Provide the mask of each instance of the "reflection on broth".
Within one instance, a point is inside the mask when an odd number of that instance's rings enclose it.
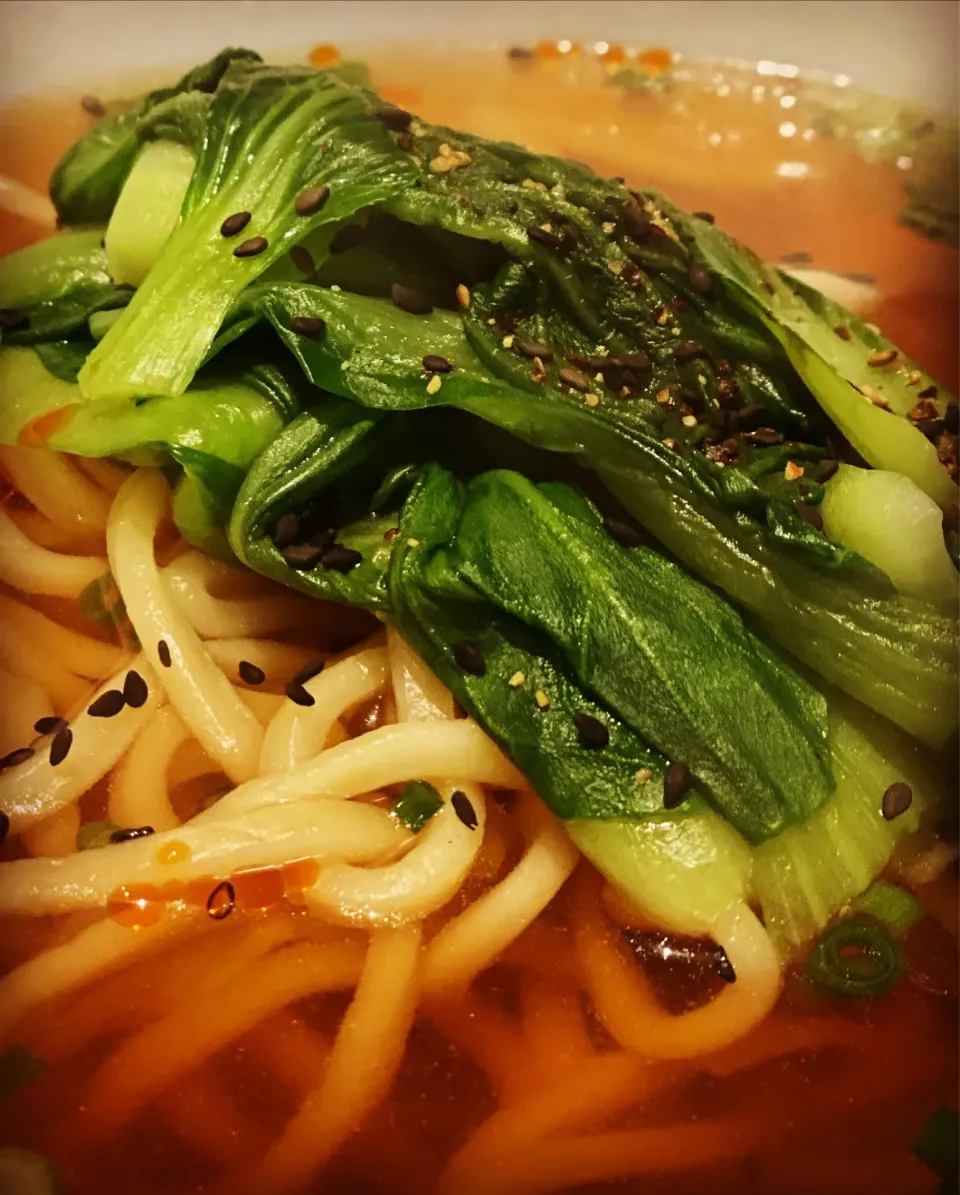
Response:
[[[879,869],[903,899],[889,943],[904,977],[871,1000],[825,991],[806,959],[833,906],[796,949],[783,952],[744,898],[681,933],[669,918],[671,874],[643,910],[589,863],[523,777],[530,761],[493,742],[396,630],[364,610],[316,601],[303,571],[337,546],[326,508],[289,536],[274,517],[271,544],[304,551],[291,589],[253,572],[190,547],[168,479],[137,447],[134,463],[49,452],[41,446],[71,419],[58,407],[0,450],[5,487],[0,534],[0,808],[10,811],[0,877],[0,1081],[5,1113],[0,1141],[53,1161],[67,1195],[282,1192],[532,1195],[541,1192],[870,1192],[934,1195],[940,1179],[912,1151],[934,1108],[957,1102],[957,829],[932,816],[934,753],[909,740],[909,799],[894,813],[893,765],[862,746],[881,719],[831,723],[831,739],[884,781],[887,821],[905,814],[913,827],[854,890],[861,893]],[[908,167],[863,160],[847,142],[817,135],[817,107],[800,78],[694,66],[674,83],[628,91],[609,83],[620,49],[576,56],[546,47],[532,55],[366,56],[383,100],[430,120],[575,160],[704,213],[769,261],[863,278],[858,312],[946,385],[957,386],[957,253],[898,224]],[[96,119],[75,94],[18,101],[0,113],[1,253],[36,242],[54,231],[42,200],[53,165]],[[576,683],[561,667],[542,680],[516,667],[501,688],[526,694],[544,718]],[[569,738],[598,758],[610,739],[599,700]],[[568,392],[603,392],[603,361],[585,359],[568,369]],[[660,785],[665,810],[686,800],[692,782],[674,756]],[[451,649],[460,673],[479,680],[493,664],[460,638]],[[461,365],[423,355],[423,386],[452,385]],[[603,525],[623,552],[646,541],[615,512]],[[524,368],[550,365],[552,348],[520,342]],[[873,931],[890,916],[876,904],[858,909]],[[804,883],[801,845],[784,882]],[[654,55],[639,64],[652,79],[669,64]],[[353,562],[342,557],[327,570],[349,578]],[[653,773],[633,767],[641,790]],[[503,347],[520,336],[503,324]]]

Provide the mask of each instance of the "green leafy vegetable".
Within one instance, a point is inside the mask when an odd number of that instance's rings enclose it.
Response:
[[[419,833],[427,823],[443,807],[443,800],[434,786],[425,781],[413,781],[405,786],[393,806],[392,813],[401,823],[414,833]]]
[[[898,980],[903,970],[902,953],[898,944],[880,924],[870,919],[854,917],[840,922],[823,933],[816,943],[807,961],[807,974],[819,988],[847,997],[875,997],[888,991]]]
[[[48,1068],[46,1062],[24,1045],[13,1045],[0,1055],[0,1098],[10,1098],[28,1086],[45,1073]]]
[[[940,1106],[932,1113],[913,1147],[913,1153],[942,1179],[941,1195],[949,1195],[956,1189],[960,1164],[960,1116],[955,1108]]]
[[[883,923],[894,937],[902,937],[908,930],[925,916],[925,911],[919,901],[908,892],[901,888],[884,880],[878,880],[852,903],[854,913],[868,915]]]

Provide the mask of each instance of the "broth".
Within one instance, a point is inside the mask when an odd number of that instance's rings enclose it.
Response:
[[[957,1086],[957,883],[953,868],[917,893],[930,912],[904,939],[908,976],[887,995],[870,1001],[828,1000],[790,973],[775,1012],[740,1042],[708,1057],[652,1063],[617,1079],[622,1093],[604,1114],[576,1125],[599,1135],[579,1154],[568,1149],[550,1187],[530,1185],[515,1157],[546,1159],[535,1173],[548,1173],[552,1138],[519,1137],[497,1167],[472,1175],[470,1191],[609,1190],[609,1183],[584,1179],[601,1155],[616,1179],[618,1158],[648,1158],[614,1189],[680,1195],[701,1191],[935,1193],[938,1181],[910,1152],[933,1107],[955,1101]],[[878,299],[866,315],[947,384],[957,385],[957,254],[898,225],[905,174],[894,166],[868,165],[843,144],[808,136],[812,114],[798,81],[732,74],[729,94],[717,96],[717,81],[624,98],[591,62],[515,65],[497,54],[370,59],[375,85],[387,99],[439,121],[587,162],[600,172],[661,189],[684,208],[712,210],[720,224],[771,260],[803,252],[820,268],[875,277]],[[146,1016],[170,1018],[146,1065],[161,1075],[175,1045],[205,1018],[250,998],[266,972],[254,961],[231,977],[231,960],[261,927],[279,924],[305,950],[325,935],[297,905],[297,885],[278,876],[258,876],[247,903],[197,941],[176,943],[28,1014],[15,1037],[52,1065],[6,1105],[0,1140],[35,1149],[55,1161],[69,1195],[221,1193],[224,1173],[242,1174],[275,1139],[324,1065],[347,1002],[343,991],[296,999],[234,1035],[206,1061],[165,1084],[117,1132],[96,1140],[112,1098],[122,1102],[128,1077],[118,1072],[116,1093],[90,1082]],[[609,917],[585,927],[578,922],[578,899],[602,904],[599,878],[583,860],[557,897],[462,1000],[436,1003],[419,1014],[394,1086],[309,1189],[356,1195],[432,1192],[449,1159],[498,1108],[588,1103],[597,1062],[613,1044],[590,1006],[576,962],[577,933],[598,934],[629,958],[628,940]],[[23,101],[0,112],[0,173],[42,190],[54,161],[88,124],[75,95]],[[489,800],[487,840],[460,894],[426,923],[430,934],[506,874],[524,845],[509,811]],[[0,931],[0,965],[6,970],[76,933],[92,920],[86,913],[57,918],[7,920]],[[706,998],[713,981],[693,948],[687,961],[668,968],[648,949],[637,954],[664,1006],[675,1010]],[[46,234],[42,221],[5,219],[2,252]],[[43,599],[34,603],[55,618],[93,634],[72,603]],[[100,782],[82,799],[83,822],[105,817],[107,785]],[[285,639],[315,650],[340,650],[329,633],[300,631]],[[389,713],[380,703],[355,717],[365,730]],[[349,633],[359,641],[370,629],[354,618]],[[129,897],[111,911],[118,922],[131,911]],[[553,1140],[563,1139],[565,1121],[558,1113]],[[178,799],[195,802],[198,793],[184,785]]]

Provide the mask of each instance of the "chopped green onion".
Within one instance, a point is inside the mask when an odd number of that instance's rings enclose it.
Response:
[[[926,914],[923,907],[910,893],[895,885],[883,880],[878,880],[852,902],[853,913],[868,915],[883,923],[895,937],[901,937]]]
[[[41,1076],[47,1070],[47,1064],[28,1047],[21,1045],[13,1045],[0,1055],[0,1098],[13,1096]]]
[[[94,821],[83,825],[79,828],[76,838],[76,850],[81,851],[103,847],[110,843],[112,833],[121,828],[110,821]]]
[[[443,802],[437,790],[426,781],[413,781],[406,786],[394,806],[393,811],[398,820],[414,833],[418,833],[442,806]]]
[[[920,1136],[913,1146],[913,1154],[942,1179],[941,1191],[956,1190],[958,1174],[960,1170],[960,1115],[956,1109],[941,1105],[931,1114]]]
[[[852,917],[829,928],[818,939],[807,961],[807,974],[817,986],[844,996],[873,997],[887,992],[901,975],[903,968],[902,952],[898,943],[881,924],[865,917]]]

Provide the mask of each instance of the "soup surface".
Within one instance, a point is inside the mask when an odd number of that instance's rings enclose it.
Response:
[[[64,950],[25,979],[52,992],[42,1001],[7,989],[0,1001],[0,1035],[44,1061],[46,1070],[4,1102],[0,1139],[52,1158],[69,1195],[308,1190],[343,1193],[660,1191],[935,1193],[939,1181],[910,1152],[933,1108],[957,1100],[957,884],[952,845],[927,835],[893,860],[891,876],[911,875],[926,914],[904,938],[906,977],[876,1000],[827,999],[792,969],[774,1010],[739,1041],[703,1052],[659,1050],[657,1019],[706,1006],[722,985],[709,942],[670,938],[623,905],[589,865],[547,848],[534,797],[506,786],[486,790],[484,839],[457,894],[424,922],[426,942],[524,866],[523,883],[534,886],[535,844],[544,851],[546,908],[529,898],[518,925],[504,904],[504,946],[466,993],[413,995],[408,958],[420,948],[419,930],[395,930],[380,965],[354,999],[367,933],[304,915],[302,893],[318,875],[311,863],[236,873],[222,919],[209,886],[112,890],[105,925],[89,913],[3,920],[0,959],[5,972]],[[957,380],[957,254],[898,223],[909,166],[866,162],[848,144],[817,135],[816,105],[795,76],[697,68],[690,80],[626,93],[591,56],[543,53],[531,60],[448,52],[366,58],[383,97],[434,120],[585,162],[598,171],[662,190],[685,209],[702,209],[768,259],[868,278],[861,311],[953,390]],[[403,650],[357,612],[329,609],[188,551],[163,519],[156,558],[186,600],[211,608],[205,638],[260,722],[267,722],[282,702],[283,680],[312,659],[351,664],[354,697],[334,713],[328,745],[402,718],[395,686]],[[130,660],[118,631],[92,622],[72,595],[27,598],[5,577],[0,600],[29,645],[49,633],[24,608],[76,633],[34,665],[29,689],[13,688],[12,645],[0,643],[4,682],[1,754],[23,744],[14,732],[38,689],[48,698],[44,716],[63,716]],[[164,790],[174,827],[232,785],[187,730],[154,714],[149,748],[127,754],[79,803],[82,824],[105,821]],[[68,488],[38,518],[40,484],[24,450],[0,449],[10,516],[27,535],[60,552],[103,560],[107,509],[124,475],[111,465],[72,461]],[[19,101],[0,112],[0,174],[42,192],[54,162],[91,123],[76,94]],[[76,814],[6,844],[6,856],[68,854],[79,832]],[[51,232],[40,203],[2,218],[2,252]],[[116,949],[118,964],[67,992],[57,972]],[[650,1023],[650,1053],[622,1049],[616,1025]],[[95,511],[83,526],[71,521],[67,505],[75,489]],[[180,898],[203,923],[188,931],[170,910]],[[394,793],[375,786],[363,801],[379,809]],[[358,1043],[347,1050],[341,1025],[347,1008]],[[262,667],[266,682],[245,679],[240,660]],[[406,1041],[396,1024],[408,1014],[415,1020]]]

